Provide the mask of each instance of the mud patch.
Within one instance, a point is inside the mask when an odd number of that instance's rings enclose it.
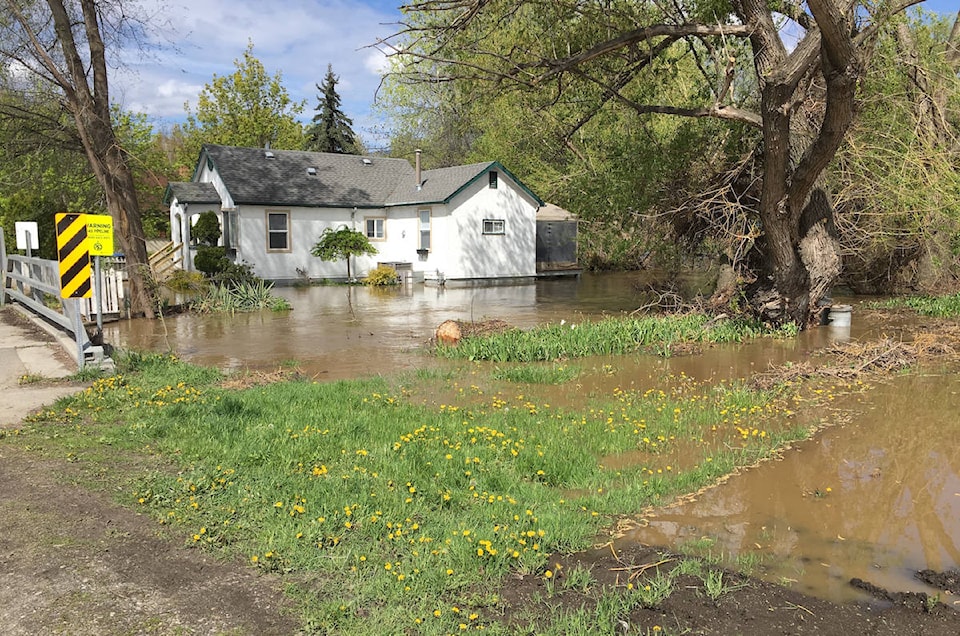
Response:
[[[7,446],[0,449],[0,575],[5,583],[0,587],[0,632],[12,636],[62,633],[110,636],[124,634],[297,634],[300,628],[289,601],[279,592],[279,580],[183,546],[177,538],[160,536],[156,521],[119,507],[101,495],[65,482],[63,473],[71,469],[61,463],[44,460]]]
[[[599,617],[603,612],[604,596],[614,592],[625,595],[635,594],[638,587],[657,585],[657,578],[671,577],[670,592],[665,599],[652,606],[639,605],[616,618],[622,633],[657,634],[791,634],[795,635],[908,634],[954,635],[960,632],[960,613],[942,604],[927,604],[923,595],[904,603],[840,604],[808,596],[782,586],[757,580],[701,562],[694,568],[681,568],[681,563],[698,560],[649,546],[633,545],[617,552],[607,547],[575,555],[550,558],[548,566],[552,575],[548,578],[543,573],[522,575],[508,581],[503,591],[504,621],[517,631],[535,633],[548,625],[538,623],[538,616],[555,617],[560,610],[574,612],[582,609]],[[708,572],[721,575],[725,592],[708,591],[705,581]],[[588,579],[590,583],[585,591],[576,581]]]
[[[952,570],[944,572],[939,572],[929,569],[925,569],[916,573],[916,578],[931,586],[944,591],[950,594],[960,594],[960,570]]]

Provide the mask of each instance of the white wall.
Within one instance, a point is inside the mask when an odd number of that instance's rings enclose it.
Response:
[[[246,262],[254,266],[255,273],[264,279],[287,282],[292,282],[301,278],[300,270],[310,279],[345,279],[347,275],[347,261],[324,261],[310,253],[326,228],[338,229],[344,225],[358,231],[363,231],[363,219],[365,214],[382,216],[382,212],[351,211],[347,209],[262,207],[242,206],[239,212],[239,246],[237,252],[237,262]],[[267,251],[267,216],[268,212],[289,212],[290,231],[289,235],[290,247],[289,251]],[[361,278],[383,258],[375,255],[371,257],[359,257],[351,260],[351,275]]]
[[[501,171],[497,189],[490,189],[486,175],[474,182],[451,202],[456,211],[445,228],[450,249],[443,269],[446,279],[467,278],[525,277],[535,276],[536,222],[537,203]],[[503,235],[482,234],[484,218],[503,220],[505,231]]]

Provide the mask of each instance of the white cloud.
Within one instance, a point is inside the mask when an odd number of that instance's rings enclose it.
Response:
[[[294,100],[306,100],[304,118],[309,119],[316,104],[316,84],[322,82],[329,62],[340,79],[338,90],[346,113],[357,121],[365,121],[368,117],[384,64],[383,55],[368,46],[395,31],[399,13],[390,0],[288,0],[280,5],[249,0],[207,0],[190,4],[168,4],[161,0],[145,0],[142,4],[159,19],[152,24],[167,23],[148,37],[146,56],[139,50],[123,51],[125,70],[117,71],[112,79],[113,96],[126,108],[148,113],[154,117],[178,120],[184,117],[184,101],[195,107],[198,92],[216,75],[225,75],[234,72],[234,60],[241,58],[249,40],[254,43],[254,54],[264,65],[270,76],[281,71],[284,85]]]

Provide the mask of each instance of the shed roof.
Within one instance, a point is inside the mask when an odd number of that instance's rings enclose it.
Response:
[[[536,221],[577,221],[576,215],[569,211],[551,203],[546,203],[538,209],[536,216]]]

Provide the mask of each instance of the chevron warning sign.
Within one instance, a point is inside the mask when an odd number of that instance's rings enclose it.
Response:
[[[61,298],[90,298],[92,294],[89,248],[87,244],[87,227],[85,214],[56,213],[56,230],[61,289]]]

